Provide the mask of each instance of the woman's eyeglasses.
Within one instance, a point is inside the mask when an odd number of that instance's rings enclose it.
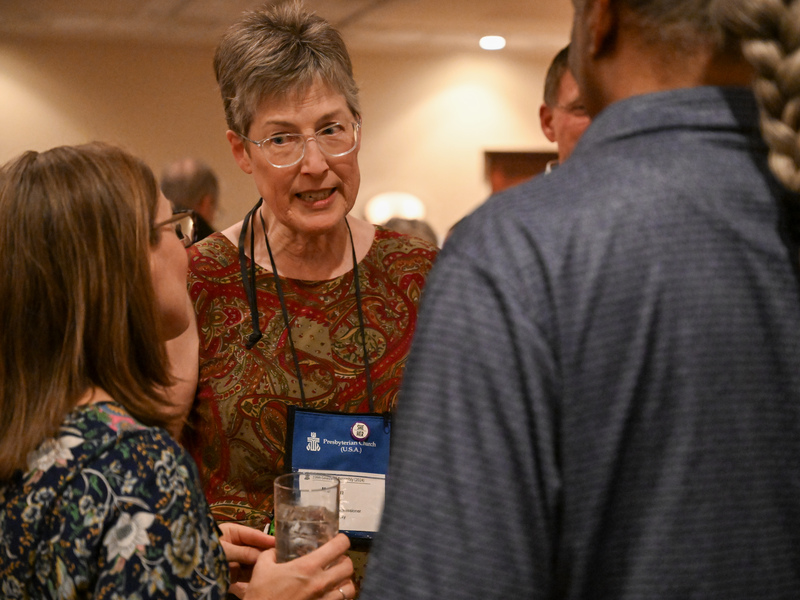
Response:
[[[161,227],[172,224],[176,234],[185,247],[189,247],[198,240],[197,215],[194,211],[187,209],[181,210],[174,210],[172,216],[168,219],[155,225],[154,230],[160,229]]]
[[[240,134],[241,138],[259,148],[268,162],[276,168],[284,168],[296,165],[304,158],[307,141],[314,139],[322,153],[329,157],[340,157],[351,153],[357,146],[361,122],[347,123],[340,123],[336,122],[319,129],[313,136],[297,133],[283,133],[257,141]]]

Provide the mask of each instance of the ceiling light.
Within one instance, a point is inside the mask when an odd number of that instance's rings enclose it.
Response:
[[[498,50],[503,49],[506,45],[506,40],[501,36],[485,36],[481,38],[479,43],[481,48],[487,50]]]

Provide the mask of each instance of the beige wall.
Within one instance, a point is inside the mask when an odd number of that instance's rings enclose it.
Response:
[[[223,212],[217,225],[226,226],[238,221],[258,198],[253,184],[234,164],[224,135],[226,129],[211,66],[213,47],[156,46],[125,42],[103,43],[0,41],[0,163],[28,149],[42,150],[60,144],[72,144],[99,139],[119,144],[144,158],[158,173],[168,161],[190,154],[209,162],[221,175]],[[363,204],[375,194],[392,190],[414,193],[426,203],[430,223],[441,237],[454,222],[483,202],[490,191],[484,175],[483,152],[487,150],[552,150],[539,128],[538,115],[544,75],[550,56],[532,57],[503,53],[480,53],[401,57],[353,53],[356,78],[361,88],[364,125],[360,162],[363,182],[354,214],[363,215]]]

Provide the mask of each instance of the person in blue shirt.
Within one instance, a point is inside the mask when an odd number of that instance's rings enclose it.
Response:
[[[569,159],[554,172],[496,195],[460,224],[445,245],[428,280],[396,418],[384,513],[365,579],[362,600],[665,599],[787,600],[797,598],[800,585],[800,286],[797,109],[800,2],[748,0],[573,0],[575,12],[569,60],[592,121]]]

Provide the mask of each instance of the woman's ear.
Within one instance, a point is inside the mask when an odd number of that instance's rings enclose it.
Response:
[[[234,159],[242,170],[248,174],[252,174],[253,170],[251,162],[251,158],[244,141],[238,134],[231,130],[226,131],[227,140],[229,141]]]

